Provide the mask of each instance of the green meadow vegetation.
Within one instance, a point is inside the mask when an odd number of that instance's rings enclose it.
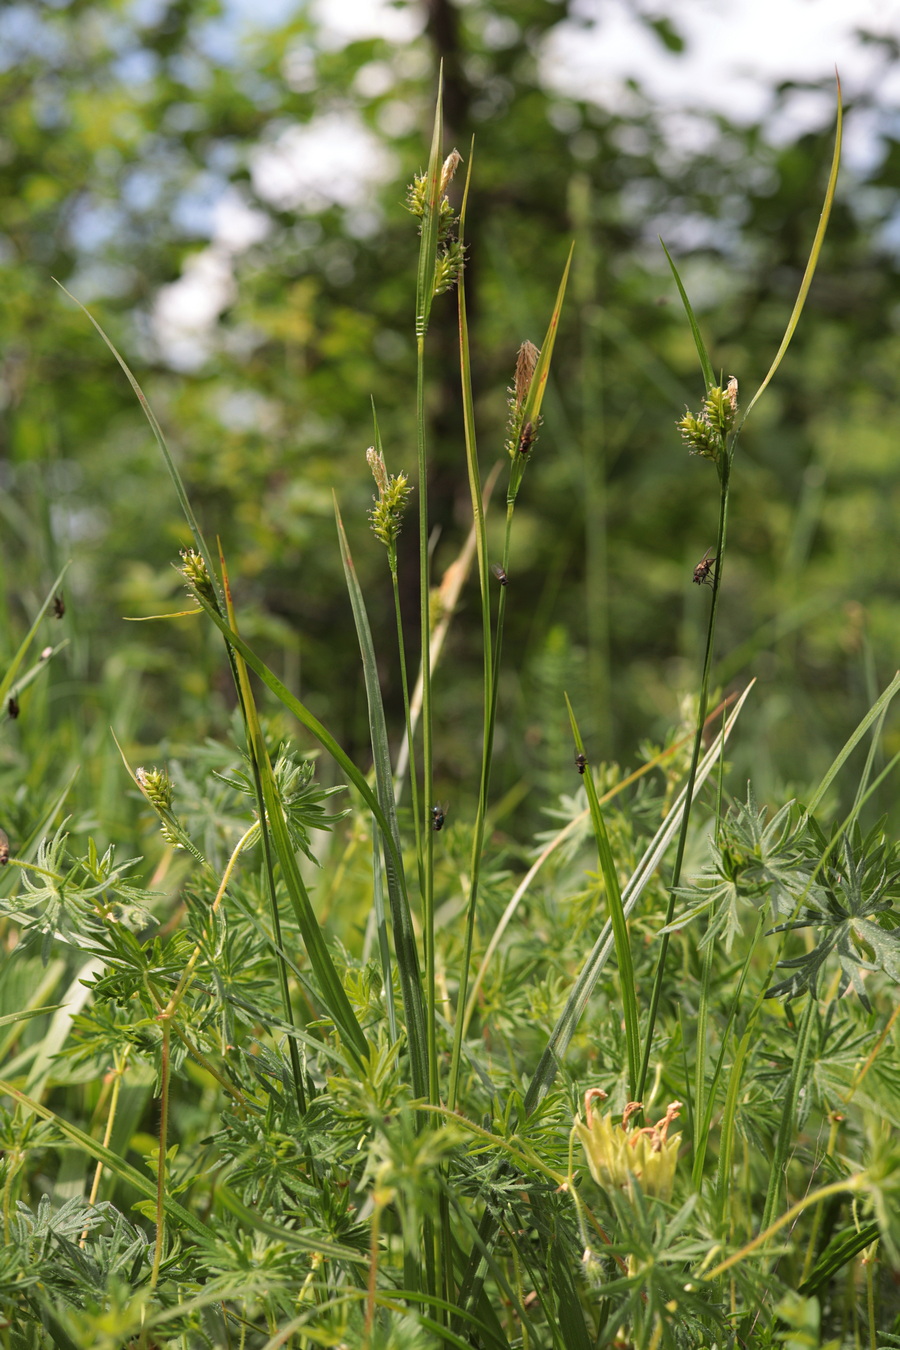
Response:
[[[440,81],[426,165],[390,209],[389,242],[408,262],[374,281],[382,316],[407,313],[406,347],[381,340],[382,381],[369,347],[371,312],[331,298],[305,367],[292,347],[320,300],[300,277],[277,310],[274,273],[249,265],[242,299],[268,340],[246,358],[259,400],[309,396],[320,417],[298,435],[297,493],[279,458],[290,436],[215,428],[206,395],[238,398],[238,361],[209,376],[141,368],[114,307],[80,300],[77,268],[51,302],[67,346],[52,347],[20,267],[9,329],[41,334],[24,357],[60,383],[6,402],[5,608],[2,702],[8,735],[0,765],[0,1190],[0,1345],[6,1350],[438,1350],[656,1350],[662,1347],[900,1347],[899,819],[892,800],[898,745],[886,599],[873,621],[857,596],[828,589],[825,603],[801,577],[843,576],[878,549],[863,471],[832,521],[822,472],[801,473],[792,516],[760,442],[788,448],[801,434],[792,403],[828,382],[837,319],[821,298],[830,228],[848,228],[838,192],[843,106],[804,172],[802,256],[775,330],[768,296],[756,338],[771,345],[745,375],[737,335],[709,348],[688,265],[663,243],[664,275],[619,277],[639,315],[665,285],[659,352],[591,296],[601,268],[585,175],[570,180],[570,233],[541,239],[541,286],[511,281],[525,238],[502,250],[481,185],[511,146],[453,145]],[[617,467],[662,388],[689,391],[668,408],[662,474]],[[752,569],[766,500],[786,564],[774,579]],[[366,428],[330,479],[309,444],[342,436]],[[623,407],[604,362],[639,365]],[[796,349],[808,385],[778,391]],[[617,544],[613,508],[629,500],[632,524]],[[860,518],[870,526],[855,562],[846,543]],[[747,617],[755,576],[769,610]],[[825,521],[844,549],[815,549]],[[585,448],[558,452],[579,422]],[[97,453],[66,474],[90,436]],[[587,454],[599,426],[606,462]]]

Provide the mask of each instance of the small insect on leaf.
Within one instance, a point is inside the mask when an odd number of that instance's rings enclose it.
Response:
[[[9,842],[8,837],[4,831],[0,828],[0,865],[7,865],[9,858]]]
[[[509,583],[509,579],[507,573],[501,565],[496,563],[491,565],[491,572],[499,582],[501,586],[507,586]]]
[[[431,810],[432,818],[432,829],[437,832],[443,829],[447,808],[443,803],[439,803],[432,806]]]
[[[20,706],[16,697],[13,695],[9,697],[7,707],[9,717],[13,720],[17,719],[20,713]]]
[[[53,606],[54,615],[57,620],[61,620],[65,613],[65,604],[62,595],[59,594],[54,597]]]
[[[534,425],[532,421],[527,421],[522,428],[519,439],[517,449],[518,453],[523,456],[527,456],[532,447],[535,437]]]
[[[574,761],[580,775],[583,775],[587,764],[586,756],[583,752],[579,751],[575,753]]]
[[[705,555],[696,566],[693,573],[693,582],[696,584],[713,584],[714,575],[710,575],[712,569],[714,565],[714,559],[710,556],[713,551],[712,549],[708,549]]]

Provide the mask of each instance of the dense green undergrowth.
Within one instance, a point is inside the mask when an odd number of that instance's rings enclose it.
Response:
[[[155,768],[119,760],[119,781],[151,807],[165,846],[155,873],[86,840],[109,834],[111,816],[67,821],[65,783],[28,824],[22,799],[3,878],[1,1344],[12,1349],[319,1346],[586,1350],[590,1347],[900,1345],[896,1028],[900,846],[868,815],[895,762],[882,762],[882,731],[900,676],[877,699],[822,781],[799,799],[768,808],[728,775],[728,740],[753,735],[753,689],[716,696],[711,687],[717,607],[724,604],[729,491],[743,414],[736,380],[716,377],[683,291],[703,374],[703,402],[679,424],[688,449],[708,462],[719,502],[719,537],[696,567],[696,602],[708,610],[706,661],[683,725],[629,767],[594,762],[571,703],[571,789],[547,806],[549,830],[525,851],[496,832],[490,773],[495,760],[506,607],[524,604],[510,562],[516,505],[540,446],[541,413],[569,267],[540,347],[523,343],[510,392],[504,532],[489,526],[475,438],[464,290],[464,226],[445,196],[458,156],[442,161],[439,115],[427,171],[409,190],[421,235],[416,312],[418,367],[415,496],[375,429],[368,458],[378,491],[370,522],[385,551],[399,619],[396,634],[372,633],[341,515],[337,533],[362,661],[372,753],[360,767],[243,639],[224,558],[203,537],[155,416],[146,408],[193,537],[179,562],[195,618],[222,635],[237,702],[234,745],[181,746]],[[473,522],[471,540],[439,593],[430,589],[425,347],[433,299],[454,286],[459,294],[462,399]],[[483,723],[457,729],[482,746],[472,819],[439,799],[434,780],[434,699],[447,665],[444,631],[478,612],[454,613],[468,569],[476,573],[484,648]],[[407,530],[418,515],[422,648],[407,670],[396,541],[408,505]],[[378,665],[396,661],[405,691],[406,740],[385,724]],[[758,399],[791,340],[821,245],[837,173],[838,155],[796,310]],[[1,689],[11,699],[42,667],[25,665],[37,619]],[[316,766],[329,763],[344,786],[317,787]]]

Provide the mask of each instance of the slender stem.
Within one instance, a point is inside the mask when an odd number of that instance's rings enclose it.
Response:
[[[875,1301],[875,1288],[873,1274],[874,1248],[876,1244],[873,1243],[872,1254],[863,1256],[867,1297],[868,1328],[869,1334],[869,1350],[878,1350],[877,1343],[877,1331]]]
[[[799,1094],[803,1083],[817,1007],[817,998],[811,990],[808,994],[800,1024],[794,1056],[784,1100],[781,1120],[775,1146],[775,1154],[770,1163],[768,1187],[762,1220],[763,1227],[770,1223],[775,1210],[790,1150]]]
[[[404,709],[409,776],[416,845],[416,857],[421,870],[422,860],[422,820],[420,814],[418,787],[414,749],[414,734],[412,724],[412,717],[399,590],[396,554],[390,558],[393,593]],[[394,786],[395,798],[399,803],[402,786],[402,781],[396,781]],[[420,890],[424,893],[423,874],[420,870]]]
[[[429,1078],[429,1099],[433,1104],[440,1100],[436,1043],[436,1001],[434,903],[434,842],[429,812],[433,803],[433,734],[430,655],[430,587],[429,564],[424,362],[424,332],[417,340],[417,438],[419,493],[419,544],[422,701],[423,799],[421,814],[421,828],[424,839],[424,856],[422,867],[424,884],[422,892]]]
[[[112,1074],[112,1086],[109,1109],[103,1139],[103,1148],[109,1147],[117,1111],[122,1081],[132,1048],[129,1044],[122,1053],[115,1052]],[[103,1171],[103,1161],[98,1159],[91,1189],[87,1203],[92,1206],[96,1203]],[[85,1247],[89,1229],[87,1224],[82,1232],[79,1242],[80,1249]]]
[[[463,1041],[467,1024],[466,999],[474,938],[474,926],[484,835],[492,748],[495,674],[491,625],[491,608],[485,508],[477,452],[466,303],[465,272],[458,281],[459,347],[466,457],[478,557],[482,624],[483,694],[482,757],[480,781],[472,843],[470,892],[468,898],[463,952],[459,970],[459,985],[447,1101],[453,1110],[457,1100]],[[468,182],[460,216],[459,237],[463,243],[468,191]],[[504,586],[501,590],[501,606],[505,595]]]
[[[489,793],[498,696],[499,672],[505,614],[507,586],[501,586],[495,639],[485,647],[485,683],[484,696],[486,715],[483,735],[481,773],[472,848],[471,879],[467,906],[464,945],[459,970],[459,986],[450,1078],[447,1101],[452,1110],[456,1105],[462,1056],[461,1052],[463,1033],[467,1020],[465,1013],[472,957],[476,911]],[[502,565],[504,572],[508,569],[514,502],[508,500]]]
[[[159,1149],[157,1163],[156,1232],[150,1287],[155,1290],[158,1280],[165,1239],[165,1212],[164,1208],[165,1192],[170,1065],[170,1025],[167,1018],[162,1026],[161,1086],[160,1105]]]
[[[784,1227],[792,1222],[807,1209],[834,1195],[846,1192],[855,1193],[863,1187],[863,1173],[855,1173],[850,1176],[831,1183],[807,1195],[797,1202],[768,1227],[762,1231],[745,1246],[717,1265],[703,1276],[704,1280],[711,1281],[731,1268],[750,1255]]]
[[[225,870],[209,913],[210,918],[216,913],[222,902],[227,887],[240,854],[256,837],[259,832],[259,823],[255,822],[237,842]],[[193,978],[196,966],[202,951],[202,942],[197,942],[181,976],[181,978],[161,1016],[167,1019],[172,1019]],[[280,933],[278,939],[280,946]]]
[[[816,1208],[808,1242],[806,1255],[801,1275],[800,1284],[804,1283],[808,1278],[813,1266],[824,1211],[824,1207],[821,1201]],[[842,1117],[837,1113],[832,1112],[830,1119],[829,1135],[825,1153],[825,1158],[833,1158],[835,1151],[840,1124]]]
[[[669,926],[674,916],[676,887],[679,885],[689,826],[694,785],[702,748],[702,737],[708,703],[719,592],[721,584],[726,538],[730,474],[734,448],[732,443],[731,449],[724,452],[722,462],[719,521],[709,620],[695,735],[687,783],[686,803],[679,832],[666,912],[665,925]],[[649,1067],[653,1035],[662,989],[669,938],[666,933],[662,938],[650,1004],[643,1059],[636,1099],[642,1099]]]
[[[693,1151],[695,1164],[705,1150],[701,1147],[704,1136],[703,1127],[706,1105],[706,1080],[707,1034],[709,1007],[709,996],[712,980],[714,944],[709,941],[703,951],[699,998],[696,1022],[696,1055],[693,1111],[694,1115],[694,1132]],[[698,1184],[700,1175],[695,1170],[693,1183]]]
[[[371,1219],[369,1276],[368,1280],[363,1344],[364,1350],[369,1350],[373,1329],[376,1297],[380,1226],[380,1222],[383,1206],[376,1201]]]

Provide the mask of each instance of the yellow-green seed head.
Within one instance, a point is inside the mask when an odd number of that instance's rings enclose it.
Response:
[[[702,415],[708,423],[723,435],[727,435],[733,427],[737,409],[737,380],[732,376],[725,389],[717,386],[709,391],[703,405]]]
[[[179,569],[185,580],[188,589],[199,597],[212,601],[214,597],[214,591],[206,565],[202,555],[192,549],[181,550],[182,565]]]
[[[455,148],[447,157],[442,166],[439,184],[437,207],[437,240],[439,248],[436,260],[433,293],[434,297],[452,288],[458,280],[464,263],[464,249],[452,236],[456,225],[456,213],[446,195],[446,191],[462,158]],[[410,212],[424,221],[428,203],[428,174],[420,174],[415,176],[407,191],[406,205]]]
[[[604,1187],[627,1190],[637,1181],[645,1195],[667,1200],[671,1199],[681,1135],[667,1137],[668,1128],[681,1109],[681,1102],[670,1103],[663,1121],[637,1129],[628,1123],[642,1108],[642,1103],[632,1102],[626,1106],[620,1123],[614,1124],[611,1115],[593,1113],[592,1102],[607,1095],[597,1088],[585,1093],[585,1121],[577,1118],[574,1128],[582,1144],[590,1171],[595,1180]]]
[[[722,434],[712,426],[702,413],[699,417],[687,410],[677,424],[689,452],[717,462],[722,450]]]
[[[457,283],[464,264],[464,251],[462,245],[457,241],[452,241],[438,256],[436,260],[434,282],[434,296],[440,295],[450,289]]]
[[[367,452],[367,459],[380,494],[374,499],[375,504],[369,514],[372,529],[376,536],[389,550],[393,550],[402,525],[402,518],[412,489],[404,473],[388,476],[383,456],[372,447]]]
[[[420,174],[415,176],[407,191],[406,205],[411,214],[420,217],[424,216],[426,201],[427,174]]]
[[[135,778],[141,788],[152,805],[159,810],[168,811],[171,807],[173,796],[173,789],[167,774],[164,770],[153,769],[147,770],[139,766],[135,771]]]
[[[715,387],[709,389],[703,401],[699,415],[692,414],[688,409],[677,424],[690,452],[717,462],[725,450],[726,439],[734,426],[737,411],[738,383],[735,377],[731,377],[725,388]]]

